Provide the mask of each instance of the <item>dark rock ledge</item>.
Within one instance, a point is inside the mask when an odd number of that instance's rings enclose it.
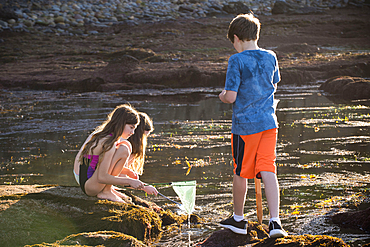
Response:
[[[181,88],[190,87],[223,87],[225,81],[227,65],[226,61],[220,62],[203,61],[189,62],[172,62],[162,55],[157,54],[149,49],[127,48],[115,52],[104,54],[99,59],[107,65],[97,68],[88,68],[71,71],[67,70],[55,69],[36,71],[23,71],[20,75],[11,63],[3,63],[3,69],[8,72],[0,76],[0,88],[22,88],[38,90],[68,90],[74,92],[81,92],[96,91],[111,92],[116,90],[145,89]],[[297,44],[281,45],[275,49],[278,56],[282,80],[279,85],[288,84],[301,85],[338,76],[346,76],[366,78],[370,77],[370,55],[361,55],[350,57],[346,60],[315,62],[310,63],[305,56],[314,57],[316,53],[325,55],[325,51],[321,50],[317,47],[303,44]],[[353,95],[353,99],[357,98],[370,97],[368,91],[361,90]],[[39,59],[38,64],[51,63]],[[290,64],[292,59],[298,60],[297,64]],[[70,67],[78,66],[71,62]],[[346,85],[350,88],[354,83]],[[361,84],[367,88],[365,83]],[[330,90],[334,89],[329,85]],[[349,88],[353,91],[357,89]]]
[[[163,210],[155,204],[144,200],[126,192],[132,199],[132,203],[117,203],[85,196],[78,187],[67,187],[48,185],[26,185],[10,186],[0,185],[0,217],[2,237],[2,241],[6,241],[11,246],[126,246],[133,246],[137,247],[148,246],[158,241],[165,231],[179,231],[182,223],[187,223],[186,216],[179,216],[168,210]],[[292,247],[299,246],[349,246],[342,240],[334,237],[317,235],[288,236],[284,238],[274,239],[268,238],[267,226],[253,222],[249,222],[248,236],[235,234],[228,230],[221,230],[215,232],[202,242],[195,245],[200,247],[221,246],[233,247],[244,245],[256,247],[277,246],[281,247],[286,246]],[[194,214],[190,217],[191,224],[200,224],[203,220]]]
[[[332,95],[337,96],[341,98],[348,99],[370,99],[370,80],[359,77],[341,76],[337,76],[339,77],[334,77],[329,79],[322,84],[319,89],[324,91]]]

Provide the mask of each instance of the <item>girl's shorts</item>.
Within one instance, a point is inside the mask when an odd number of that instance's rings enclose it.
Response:
[[[234,174],[235,174],[244,178],[251,179],[255,177],[261,178],[260,172],[264,171],[276,173],[276,167],[275,163],[276,159],[276,145],[278,130],[277,128],[272,129],[249,135],[240,135],[232,134],[231,140],[232,148],[233,159],[234,169]]]

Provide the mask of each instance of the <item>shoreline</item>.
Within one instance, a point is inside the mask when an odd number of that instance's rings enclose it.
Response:
[[[224,86],[228,57],[236,52],[226,37],[226,31],[231,17],[220,17],[217,18],[181,19],[174,21],[165,21],[135,26],[123,24],[102,28],[100,35],[84,36],[60,36],[53,34],[36,34],[6,31],[0,32],[2,41],[0,45],[0,88],[43,90],[66,90],[78,92],[95,91],[109,91],[144,88],[149,89],[187,87]],[[334,76],[370,77],[370,35],[367,31],[370,26],[370,15],[367,7],[363,9],[351,7],[343,9],[333,9],[321,14],[303,15],[276,15],[260,17],[262,25],[259,46],[266,49],[271,49],[277,53],[282,80],[281,84],[294,84],[299,85],[319,80],[326,80]]]

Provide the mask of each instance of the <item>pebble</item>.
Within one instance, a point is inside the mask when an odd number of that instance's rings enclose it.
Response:
[[[13,1],[7,0],[17,16],[19,20],[11,19],[6,22],[0,20],[0,32],[4,30],[22,31],[52,33],[59,35],[77,35],[83,33],[83,27],[87,25],[99,27],[108,27],[117,23],[127,23],[133,25],[138,25],[141,23],[150,23],[169,20],[175,20],[179,18],[189,18],[193,19],[205,17],[212,17],[229,14],[223,10],[225,5],[232,6],[237,2],[241,2],[248,6],[256,15],[271,15],[271,11],[276,0],[236,0],[232,1],[218,0],[74,0],[38,1],[34,1],[30,4],[24,0],[15,1],[20,4],[12,4]],[[331,6],[344,7],[348,4],[348,0],[293,0],[299,4],[309,6],[314,6],[326,8]],[[96,35],[102,30],[85,32],[85,34]]]

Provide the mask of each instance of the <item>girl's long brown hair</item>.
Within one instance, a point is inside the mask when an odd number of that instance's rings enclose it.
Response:
[[[147,131],[152,132],[154,128],[153,127],[153,123],[149,116],[145,113],[141,112],[139,114],[140,118],[140,122],[135,131],[134,135],[130,136],[129,140],[132,146],[132,150],[133,160],[129,168],[133,170],[135,172],[140,175],[142,175],[145,158],[145,152],[147,144],[147,136],[145,135],[145,131]]]
[[[96,128],[92,137],[86,144],[83,149],[79,158],[80,163],[82,164],[83,158],[89,154],[93,154],[93,151],[97,146],[100,140],[105,139],[102,144],[102,152],[98,154],[99,156],[99,163],[106,152],[112,148],[114,144],[121,136],[124,130],[125,124],[131,124],[135,125],[139,123],[139,117],[138,113],[131,105],[127,104],[123,104],[118,106],[108,115],[106,120],[102,124]]]

